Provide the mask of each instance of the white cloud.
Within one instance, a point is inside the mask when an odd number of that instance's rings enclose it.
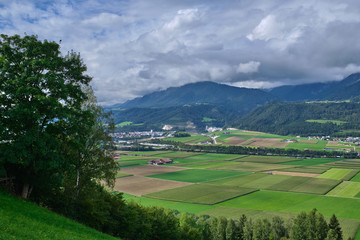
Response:
[[[240,63],[237,68],[236,71],[238,73],[252,73],[257,72],[261,64],[260,62],[255,61],[251,61],[247,63]]]
[[[0,1],[0,31],[6,34],[37,34],[39,38],[57,41],[62,40],[61,48],[64,53],[72,49],[80,53],[88,67],[89,74],[94,77],[93,84],[98,100],[104,104],[118,103],[156,90],[198,81],[210,80],[240,86],[255,87],[274,86],[280,84],[294,84],[339,79],[353,72],[360,71],[360,42],[360,23],[358,15],[360,5],[357,0],[311,1],[282,0],[268,1],[208,1],[202,0],[184,1],[152,0],[154,1],[129,0],[119,1],[115,0],[103,1],[98,0],[68,1],[22,0]]]

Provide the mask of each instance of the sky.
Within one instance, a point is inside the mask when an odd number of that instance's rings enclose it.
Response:
[[[112,0],[59,0],[55,1],[35,0],[0,0],[0,33],[10,35],[37,35],[39,39],[61,42],[61,50],[64,55],[71,50],[79,52],[88,69],[87,74],[93,77],[92,85],[99,103],[103,105],[115,104],[159,90],[200,81],[212,81],[240,87],[257,88],[268,88],[284,85],[340,80],[352,73],[360,71],[360,0],[354,0],[285,0]]]

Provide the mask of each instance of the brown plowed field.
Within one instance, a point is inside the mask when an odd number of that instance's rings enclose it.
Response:
[[[145,177],[141,176],[132,176],[116,179],[114,190],[127,193],[138,196],[164,190],[171,189],[184,186],[191,185],[192,183],[179,182],[160,179],[150,178]]]
[[[245,145],[249,146],[264,147],[269,147],[282,148],[286,147],[288,144],[288,142],[281,142],[281,139],[275,138],[252,138],[248,140],[250,143]]]
[[[231,141],[224,143],[227,145],[240,145],[246,141],[247,140],[243,140],[246,138],[240,137],[230,137],[225,140],[229,140]]]
[[[264,173],[271,173],[275,175],[277,174],[280,175],[299,176],[306,177],[316,177],[320,175],[321,174],[306,173],[296,172],[292,172],[276,171],[268,171]]]
[[[124,168],[123,167],[120,171],[120,172],[130,174],[137,176],[145,176],[158,174],[172,172],[184,170],[189,169],[187,168],[172,166],[167,165],[167,166],[146,165],[145,165],[141,166]]]

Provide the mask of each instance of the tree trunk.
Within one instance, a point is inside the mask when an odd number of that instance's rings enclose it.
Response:
[[[23,199],[27,199],[30,194],[31,188],[29,184],[28,183],[24,183],[22,190],[22,192],[21,196]]]
[[[81,171],[77,170],[77,174],[76,187],[76,200],[78,198],[79,194],[79,184],[80,176],[80,172]]]

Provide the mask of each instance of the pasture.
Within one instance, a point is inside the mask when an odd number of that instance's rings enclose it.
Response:
[[[322,150],[326,147],[327,143],[327,141],[322,140],[318,140],[318,142],[316,143],[301,143],[303,142],[289,143],[286,147],[286,149],[292,149],[305,150],[309,149],[314,150]]]
[[[194,183],[198,183],[212,180],[217,179],[226,178],[239,175],[250,174],[245,172],[225,171],[215,170],[195,169],[189,169],[187,170],[179,171],[160,174],[147,176],[149,177],[162,179],[169,180],[187,182]]]
[[[141,176],[129,176],[125,177],[116,179],[114,189],[116,191],[128,193],[133,195],[140,196],[146,194],[160,191],[189,185],[190,183],[170,181],[161,179],[148,178]]]
[[[174,166],[175,167],[169,166],[164,166],[146,165],[142,165],[144,166],[130,167],[121,169],[120,172],[124,173],[131,174],[139,176],[145,176],[159,174],[164,173],[177,171],[186,170],[187,168],[178,167]]]
[[[234,160],[239,158],[244,157],[244,155],[230,154],[209,153],[208,153],[203,153],[205,154],[200,154],[193,156],[187,157],[186,159],[202,160],[213,161],[221,161],[228,160],[226,161]]]
[[[336,197],[307,194],[270,191],[266,191],[259,191],[220,203],[219,206],[238,208],[260,210],[270,211],[287,212],[298,213],[302,211],[308,212],[314,208],[318,209],[323,214],[330,217],[333,214],[340,218],[360,220],[360,208],[358,207],[360,203],[360,199],[350,198],[342,198]]]
[[[167,152],[163,153],[152,155],[156,157],[171,158],[184,158],[196,155],[203,155],[203,153],[187,152]]]
[[[297,166],[292,167],[288,166],[290,167],[288,168],[281,169],[281,171],[296,172],[306,173],[321,174],[330,169],[330,167],[318,166]]]
[[[278,164],[257,163],[255,162],[222,162],[218,161],[220,162],[212,162],[201,164],[191,165],[187,165],[183,167],[199,168],[208,169],[227,170],[232,171],[255,172],[274,170],[277,170],[285,168],[289,168],[287,166]]]
[[[221,154],[190,152],[153,151],[155,152],[143,152],[139,155],[134,153],[120,156],[119,164],[139,164],[134,167],[129,166],[120,170],[116,183],[115,190],[121,191],[132,194],[125,197],[129,201],[134,201],[147,206],[163,206],[183,212],[238,218],[242,213],[254,218],[280,216],[287,218],[301,211],[309,211],[315,207],[326,216],[330,217],[333,212],[343,222],[343,229],[347,236],[354,236],[360,222],[360,211],[357,206],[360,202],[360,159],[321,158],[313,159],[304,159],[285,157],[252,155],[248,156],[232,154]],[[171,158],[175,163],[161,166],[146,165],[147,160],[156,158]],[[299,143],[317,145],[318,142],[310,140]]]
[[[299,159],[289,157],[267,156],[250,155],[239,159],[234,160],[237,161],[252,162],[263,163],[280,163],[296,161]]]
[[[206,204],[210,205],[222,202],[242,195],[248,194],[256,190],[255,189],[243,188],[224,186],[220,186],[204,184],[193,184],[188,186],[171,189],[153,193],[145,195],[147,197],[165,200],[185,202],[189,203]]]
[[[311,166],[323,164],[339,161],[340,161],[340,159],[328,158],[314,158],[310,159],[304,159],[293,161],[285,162],[281,164],[290,165],[296,165],[307,166]]]
[[[356,182],[360,182],[360,173],[357,173],[352,179],[351,177],[351,181]]]
[[[359,182],[355,182],[345,181],[339,185],[328,193],[327,195],[331,196],[346,197],[355,197],[360,191],[360,184]]]
[[[318,176],[318,178],[323,178],[339,180],[344,179],[348,180],[349,179],[348,176],[351,175],[352,175],[351,178],[354,174],[354,170],[350,169],[343,169],[335,168],[331,168],[324,173]]]
[[[259,189],[259,190],[264,189],[268,190],[281,191],[296,192],[318,194],[326,194],[330,190],[340,183],[340,181],[333,180],[327,179],[320,179],[316,178],[295,176],[283,175],[274,175],[262,173],[256,173],[251,175],[241,176],[236,176],[209,182],[208,183],[220,185],[229,186]]]

